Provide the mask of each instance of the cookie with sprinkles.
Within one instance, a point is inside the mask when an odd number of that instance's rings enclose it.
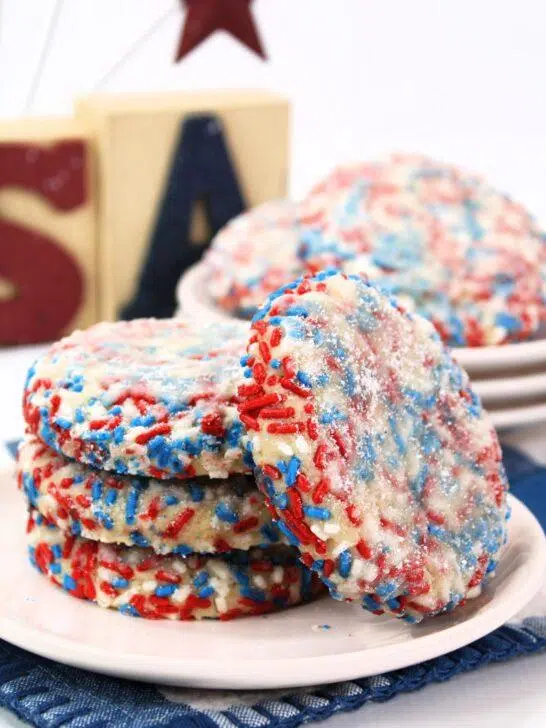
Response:
[[[246,470],[241,445],[243,430],[237,416],[235,401],[240,375],[238,362],[247,337],[248,325],[242,322],[198,326],[181,319],[159,320],[149,319],[128,322],[100,323],[85,331],[78,331],[54,344],[30,369],[25,388],[23,408],[27,429],[50,447],[68,457],[100,469],[161,479],[199,476],[222,477]]]
[[[93,601],[101,607],[114,609],[126,614],[151,619],[187,620],[212,619],[227,620],[246,615],[257,615],[285,608],[310,600],[321,591],[320,581],[300,563],[295,550],[285,547],[236,551],[220,556],[191,555],[185,558],[174,555],[159,556],[149,549],[108,545],[63,533],[34,510],[31,509],[27,528],[29,556],[32,564],[54,584],[63,588],[72,596]]]
[[[479,593],[482,584],[492,573],[507,535],[506,481],[497,437],[464,372],[452,358],[429,322],[405,312],[362,277],[328,271],[296,281],[272,296],[254,319],[248,352],[243,361],[246,384],[240,386],[240,416],[250,436],[248,445],[255,463],[258,484],[279,518],[279,527],[293,545],[300,549],[304,563],[317,572],[335,598],[356,602],[375,613],[388,613],[412,622],[451,609]]]
[[[63,531],[97,541],[150,547],[157,553],[175,553],[183,556],[192,553],[221,553],[233,550],[246,550],[258,546],[270,546],[284,540],[276,527],[252,476],[242,474],[219,480],[202,477],[183,480],[159,480],[119,475],[106,471],[97,470],[70,460],[43,445],[37,438],[27,436],[20,447],[18,455],[18,483],[31,505]]]
[[[251,318],[269,294],[285,283],[303,273],[303,266],[297,255],[299,236],[299,226],[296,203],[286,200],[276,200],[264,203],[236,218],[218,233],[204,257],[202,265],[207,269],[208,294],[220,306],[242,318]]]
[[[394,155],[384,162],[337,170],[311,193],[301,206],[303,231],[298,254],[311,273],[333,265],[349,273],[365,272],[389,295],[395,295],[405,307],[431,320],[446,343],[452,346],[477,346],[499,344],[528,338],[536,331],[545,312],[541,258],[541,239],[532,216],[520,205],[491,187],[482,179],[436,161],[415,155]]]

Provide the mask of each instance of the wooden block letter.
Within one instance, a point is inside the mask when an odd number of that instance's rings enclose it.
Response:
[[[176,152],[180,148],[180,134],[184,120],[195,115],[212,115],[218,120],[232,160],[242,196],[249,207],[267,200],[285,196],[288,160],[289,106],[287,101],[272,94],[259,92],[192,93],[93,96],[80,100],[76,112],[91,128],[99,162],[100,188],[99,256],[98,260],[100,313],[102,318],[115,319],[129,302],[133,301],[150,245],[156,237],[158,215],[165,210],[165,198]],[[194,216],[190,240],[180,231],[179,246],[208,239],[215,229],[203,233],[203,221]],[[221,214],[208,217],[213,228],[221,222]],[[167,281],[163,277],[153,285],[174,287],[173,281]],[[182,179],[177,184],[195,187],[195,181]],[[164,313],[169,314],[169,296],[164,296]],[[196,259],[198,255],[187,255],[181,250],[180,259]],[[150,269],[147,265],[147,279],[151,280]],[[187,169],[192,166],[180,164],[178,168]]]
[[[38,119],[0,123],[0,344],[21,344],[55,339],[77,327],[89,326],[96,318],[95,283],[95,245],[94,206],[90,199],[89,170],[85,130],[73,120]]]

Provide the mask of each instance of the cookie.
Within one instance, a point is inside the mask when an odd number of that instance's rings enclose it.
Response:
[[[445,342],[452,346],[477,346],[499,344],[528,338],[536,331],[545,312],[540,258],[542,244],[534,220],[525,209],[478,178],[464,173],[453,167],[420,156],[398,155],[381,164],[356,166],[335,172],[315,189],[302,206],[302,221],[305,225],[298,253],[309,271],[314,272],[329,266],[338,267],[348,273],[366,273],[386,294],[395,295],[404,307],[427,318],[433,323]]]
[[[20,447],[18,457],[18,481],[30,504],[63,531],[95,541],[150,547],[157,553],[173,552],[180,555],[195,553],[221,553],[233,550],[246,550],[258,546],[270,546],[282,540],[253,478],[246,475],[234,475],[227,479],[213,480],[204,477],[185,480],[161,481],[130,476],[122,476],[94,469],[67,459],[44,446],[37,438],[27,436]]]
[[[304,563],[317,572],[335,598],[358,602],[374,613],[386,612],[411,622],[449,610],[478,593],[483,582],[492,573],[506,537],[506,483],[497,436],[461,368],[454,361],[428,321],[408,314],[363,278],[329,271],[297,281],[271,297],[252,322],[253,335],[243,362],[248,383],[241,386],[239,410],[247,431],[258,483],[278,517],[281,530],[301,552]]]
[[[65,534],[31,508],[27,529],[29,554],[32,564],[55,584],[73,596],[93,601],[103,608],[115,609],[125,614],[152,619],[188,620],[209,619],[227,620],[246,615],[259,615],[308,601],[321,591],[318,579],[300,563],[294,550],[287,547],[232,552],[221,556],[160,556],[148,549],[109,545]]]
[[[266,297],[280,286],[302,274],[303,268],[297,254],[299,228],[296,204],[288,200],[277,200],[264,203],[236,218],[216,235],[202,262],[207,271],[208,293],[219,306],[242,318],[250,318],[262,304]]]
[[[51,448],[79,462],[110,471],[160,479],[193,477],[199,475],[222,477],[246,470],[241,445],[242,428],[237,418],[235,397],[240,375],[238,363],[248,335],[248,325],[239,322],[201,326],[177,319],[163,320],[146,319],[128,322],[100,323],[85,331],[78,331],[54,344],[30,369],[25,387],[24,413],[27,429]]]

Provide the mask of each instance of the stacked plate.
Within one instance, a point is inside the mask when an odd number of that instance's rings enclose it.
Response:
[[[497,428],[501,429],[546,421],[546,328],[542,328],[533,340],[515,344],[488,347],[455,349],[453,353],[462,366],[466,369],[473,383],[474,390],[479,394],[485,407],[489,412]]]
[[[509,345],[473,348],[462,348],[453,350],[454,355],[470,376],[475,390],[480,396],[497,429],[503,429],[546,421],[546,326],[532,340]],[[217,307],[207,296],[206,271],[198,264],[188,270],[179,283],[177,293],[179,310],[191,311],[194,317],[203,321],[230,319],[230,315]]]

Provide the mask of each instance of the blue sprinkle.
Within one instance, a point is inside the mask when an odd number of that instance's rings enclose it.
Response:
[[[53,574],[57,575],[61,573],[62,569],[60,564],[56,563],[51,563],[49,566],[49,571]]]
[[[198,596],[201,598],[205,599],[213,595],[215,591],[213,587],[210,585],[205,586],[205,587],[198,591]]]
[[[219,502],[215,508],[215,513],[218,518],[222,521],[234,524],[240,520],[237,515],[225,502]]]
[[[286,510],[288,507],[288,498],[286,493],[276,493],[271,499],[273,504],[277,509],[282,510]]]
[[[279,369],[281,366],[281,362],[279,359],[273,358],[270,362],[270,366],[274,369]]]
[[[65,418],[56,418],[55,420],[55,424],[62,429],[68,430],[72,426],[72,422],[69,420]]]
[[[121,614],[128,615],[135,617],[140,617],[140,613],[138,611],[133,605],[129,604],[125,604],[119,607],[119,611]]]
[[[381,603],[377,600],[371,595],[365,595],[363,598],[363,605],[371,611],[376,611],[381,608]]]
[[[62,554],[62,549],[60,545],[58,544],[54,544],[56,545],[51,546],[51,550],[55,558],[61,558]]]
[[[91,496],[93,501],[95,502],[101,499],[102,495],[103,486],[99,479],[93,481],[91,491]]]
[[[193,581],[193,583],[196,588],[199,588],[203,586],[208,582],[209,578],[209,574],[205,571],[201,571],[196,576]]]
[[[277,522],[277,526],[286,537],[290,545],[297,546],[300,544],[299,540],[285,524],[281,521]]]
[[[107,491],[105,498],[105,503],[109,506],[113,506],[116,502],[118,497],[118,493],[117,489],[113,488]]]
[[[117,589],[123,589],[128,587],[129,583],[127,579],[121,577],[117,577],[112,580],[111,583],[112,586]]]
[[[193,553],[193,549],[187,545],[181,544],[174,548],[172,553],[177,554],[183,556],[187,556],[192,553]]]
[[[141,534],[135,531],[130,533],[131,539],[134,544],[141,547],[146,548],[150,545],[148,540]]]
[[[161,585],[156,588],[154,592],[156,596],[161,597],[169,597],[173,595],[177,588],[177,586],[173,584],[164,584],[166,585]]]
[[[75,580],[69,575],[65,574],[63,578],[63,586],[67,591],[71,591],[76,589],[77,588],[77,584]]]
[[[516,317],[504,312],[501,312],[496,314],[495,321],[495,325],[503,328],[510,332],[518,331],[521,327],[521,321]]]
[[[290,460],[287,465],[285,479],[286,485],[290,487],[294,485],[301,465],[301,461],[297,457],[293,456]]]
[[[384,600],[389,598],[393,596],[396,591],[396,584],[391,581],[389,582],[385,582],[377,586],[375,590],[377,596]]]
[[[346,578],[350,575],[352,564],[352,556],[350,550],[346,550],[341,552],[338,558],[338,571],[341,577]]]
[[[126,519],[126,523],[129,525],[134,525],[140,492],[137,487],[132,487],[128,495],[126,506],[126,511],[125,515]]]
[[[265,524],[260,528],[261,533],[264,537],[266,539],[266,543],[277,543],[280,537],[278,532],[275,527],[271,524]]]
[[[176,495],[170,494],[169,494],[165,496],[164,501],[165,505],[167,506],[171,506],[176,505],[180,502]]]
[[[296,375],[296,378],[300,383],[309,388],[312,388],[312,382],[308,374],[301,370],[300,369]]]
[[[303,509],[304,512],[308,517],[317,519],[318,520],[329,520],[331,517],[331,513],[329,509],[316,506],[304,506]]]

